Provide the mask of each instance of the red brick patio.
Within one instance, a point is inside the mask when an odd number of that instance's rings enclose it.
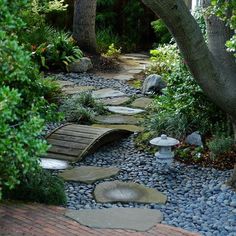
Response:
[[[11,235],[13,236],[18,235],[27,236],[32,235],[39,236],[50,236],[54,235],[59,236],[118,236],[199,236],[199,234],[195,233],[188,232],[182,229],[169,226],[161,224],[158,224],[148,231],[146,232],[139,232],[128,230],[121,230],[117,229],[113,230],[109,229],[96,229],[87,227],[80,224],[64,216],[65,208],[53,206],[49,206],[40,204],[30,204],[11,202],[0,203],[0,235]]]

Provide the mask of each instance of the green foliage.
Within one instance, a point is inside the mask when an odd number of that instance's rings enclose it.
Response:
[[[27,49],[32,51],[32,56],[35,61],[40,65],[41,69],[57,69],[59,68],[65,70],[68,64],[73,61],[82,57],[82,53],[80,49],[76,45],[70,34],[63,31],[57,31],[52,27],[47,25],[45,18],[47,13],[57,11],[63,11],[67,8],[63,1],[59,0],[48,1],[48,0],[43,1],[33,0],[31,3],[31,7],[26,8],[21,14],[22,17],[26,24],[24,27],[24,31],[18,31],[20,41]]]
[[[233,32],[234,33],[230,40],[229,39],[226,43],[227,48],[228,46],[228,51],[234,53],[235,58],[236,56],[236,12],[236,1],[234,0],[211,0],[212,7],[210,7],[210,10],[212,14],[214,14],[224,21],[231,29]]]
[[[101,52],[105,52],[112,43],[126,51],[133,51],[139,49],[139,47],[147,44],[150,39],[147,35],[152,35],[153,32],[149,23],[151,21],[153,21],[154,17],[153,13],[145,9],[144,5],[141,1],[137,0],[97,0],[97,7],[96,22],[97,34],[99,34],[97,39],[99,48],[102,48]],[[115,41],[113,39],[114,36],[118,38],[119,44]],[[103,37],[103,32],[107,34]],[[109,29],[109,33],[108,35],[107,29]],[[144,13],[148,12],[148,14]],[[100,46],[105,45],[102,47]]]
[[[43,81],[41,81],[43,88],[44,92],[44,96],[46,100],[50,103],[54,103],[59,104],[60,102],[60,98],[63,96],[61,88],[59,84],[54,77],[48,77],[41,80]]]
[[[150,50],[151,58],[150,58],[152,62],[151,66],[147,68],[146,74],[153,74],[155,73],[163,76],[164,77],[168,77],[170,72],[176,68],[180,62],[181,59],[180,54],[177,48],[176,44],[171,45],[171,44],[167,45],[163,45],[160,47],[156,49],[152,50]]]
[[[201,160],[203,156],[204,148],[202,147],[193,147],[195,146],[190,147],[188,146],[189,147],[184,147],[178,148],[175,150],[176,156],[179,156],[177,157],[183,160],[189,160],[191,157],[195,162],[196,160],[196,162]]]
[[[75,95],[65,101],[62,105],[60,109],[65,113],[65,116],[68,121],[72,121],[77,122],[81,124],[88,123],[92,123],[90,122],[94,121],[96,115],[100,115],[104,113],[105,113],[105,109],[102,103],[100,103],[93,98],[91,94],[92,93],[82,93],[79,95]]]
[[[210,151],[211,155],[212,158],[214,159],[221,154],[226,153],[232,150],[233,150],[234,143],[234,139],[230,136],[227,135],[223,133],[220,134],[222,135],[217,135],[213,136],[213,139],[207,143],[207,145]]]
[[[162,133],[166,133],[177,138],[184,138],[189,133],[198,129],[203,134],[211,132],[215,123],[218,121],[220,122],[226,120],[224,113],[210,101],[208,99],[190,74],[180,55],[175,45],[173,45],[160,47],[155,50],[155,54],[152,53],[154,64],[151,68],[150,73],[155,73],[155,67],[156,69],[156,73],[160,74],[167,81],[167,88],[163,89],[163,95],[156,97],[153,107],[153,112],[158,114],[150,117],[150,121],[146,124],[150,130],[155,130],[158,134]]]
[[[119,37],[112,32],[111,28],[107,28],[105,29],[98,29],[97,34],[96,32],[96,37],[97,45],[99,52],[103,53],[107,51],[110,45],[113,44],[117,46],[120,45],[120,41]]]
[[[33,58],[38,62],[40,66],[47,69],[60,68],[65,70],[67,68],[68,64],[76,60],[81,58],[83,54],[79,47],[75,45],[75,43],[73,39],[69,34],[62,31],[58,31],[51,29],[51,37],[48,38],[47,42],[45,42],[39,45],[33,52]]]
[[[163,44],[168,43],[170,42],[172,37],[168,29],[164,23],[163,20],[160,19],[152,22],[151,23],[151,24],[157,36],[157,42],[155,43],[160,44],[158,43]]]
[[[200,28],[202,32],[202,33],[205,37],[206,39],[206,24],[204,19],[203,10],[202,8],[196,8],[194,11],[193,15]]]
[[[30,173],[26,174],[19,185],[13,190],[5,190],[3,193],[3,197],[6,199],[24,200],[48,204],[58,205],[62,205],[66,204],[66,196],[64,190],[64,182],[60,178],[56,176],[52,176],[51,174],[44,170],[40,170],[35,173]]]
[[[67,9],[68,5],[69,4],[65,4],[65,0],[31,0],[31,6],[32,12],[37,14],[48,13],[56,11],[65,11]]]
[[[117,49],[114,44],[113,42],[109,47],[107,52],[104,54],[105,56],[117,59],[119,57],[121,53],[121,48]]]
[[[19,184],[21,176],[29,172],[33,172],[37,169],[38,163],[38,156],[46,152],[47,148],[46,142],[37,138],[42,131],[43,121],[36,112],[34,107],[23,111],[26,113],[22,115],[20,108],[22,105],[23,101],[18,91],[12,88],[12,90],[8,87],[3,86],[0,90],[0,124],[1,122],[0,131],[0,186],[6,187],[12,189],[17,184]],[[21,119],[23,115],[24,119]]]
[[[55,111],[55,106],[50,105],[45,99],[44,86],[41,82],[42,80],[36,65],[31,60],[31,54],[19,43],[17,34],[26,25],[20,15],[20,9],[24,9],[29,5],[27,0],[10,1],[0,0],[0,6],[1,10],[0,17],[0,65],[1,63],[0,72],[0,140],[0,187],[8,189],[13,189],[21,180],[23,176],[30,172],[34,172],[38,170],[38,157],[46,152],[48,147],[45,141],[38,138],[43,128],[46,121],[54,119],[58,116],[52,113]],[[1,197],[1,188],[0,190],[0,199]]]

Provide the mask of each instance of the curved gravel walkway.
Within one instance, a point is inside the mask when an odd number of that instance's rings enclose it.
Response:
[[[134,134],[126,139],[114,144],[108,145],[101,148],[94,154],[88,156],[82,161],[76,164],[76,166],[87,165],[108,167],[115,166],[121,169],[118,176],[89,185],[73,182],[66,182],[66,191],[68,198],[68,202],[67,207],[71,209],[88,209],[118,207],[144,207],[154,209],[160,209],[164,216],[164,220],[162,223],[183,228],[190,231],[194,231],[209,236],[236,236],[236,192],[231,189],[224,184],[233,171],[221,171],[209,168],[203,168],[195,166],[188,166],[175,162],[171,169],[169,169],[157,163],[154,156],[136,149],[133,142]],[[110,180],[115,180],[130,181],[142,184],[154,188],[168,195],[168,200],[166,205],[129,203],[106,204],[96,203],[94,199],[93,194],[96,184]],[[59,78],[63,80],[69,80],[81,86],[94,86],[98,89],[103,88],[111,88],[119,90],[129,95],[141,93],[140,91],[133,88],[124,82],[112,79],[106,79],[90,74],[60,74]],[[56,127],[57,123],[48,128]]]

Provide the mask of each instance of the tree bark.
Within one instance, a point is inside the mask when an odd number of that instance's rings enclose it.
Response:
[[[236,63],[230,63],[232,62],[230,53],[225,52],[222,61],[219,57],[219,54],[212,52],[218,48],[214,47],[212,42],[212,46],[208,48],[200,29],[183,0],[164,0],[166,1],[158,0],[142,0],[145,4],[153,10],[165,23],[175,39],[192,74],[200,86],[208,97],[223,110],[231,116],[236,121],[236,78],[235,80]],[[209,40],[213,42],[214,38],[218,32],[222,32],[225,31],[219,28],[209,35]],[[222,49],[223,38],[220,47]],[[216,23],[214,27],[217,27]],[[223,24],[221,26],[225,28]],[[211,40],[211,36],[214,36]]]
[[[87,52],[96,53],[96,48],[97,50],[96,43],[95,25],[96,9],[96,0],[75,0],[74,3],[74,9],[73,30],[73,37],[77,42],[80,48],[85,51]]]

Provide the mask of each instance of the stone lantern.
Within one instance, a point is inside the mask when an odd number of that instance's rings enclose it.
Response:
[[[171,150],[171,147],[176,145],[179,144],[179,141],[173,138],[169,137],[166,136],[168,135],[162,134],[161,137],[158,137],[151,140],[150,143],[153,145],[158,146],[159,151],[155,153],[155,155],[157,158],[158,162],[165,164],[171,164],[173,161],[174,154]]]

